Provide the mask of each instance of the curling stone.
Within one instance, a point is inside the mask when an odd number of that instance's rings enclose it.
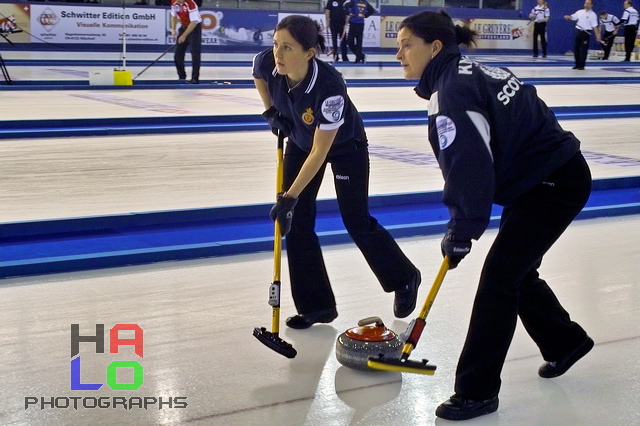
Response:
[[[344,366],[358,370],[371,371],[375,370],[366,365],[369,357],[382,355],[392,357],[398,357],[402,351],[403,343],[399,336],[396,333],[384,326],[383,321],[378,317],[369,317],[359,321],[358,326],[350,329],[341,334],[338,338],[336,344],[336,356],[339,362]]]

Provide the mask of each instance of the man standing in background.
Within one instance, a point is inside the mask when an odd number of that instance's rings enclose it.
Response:
[[[572,69],[584,70],[587,58],[591,32],[595,31],[597,41],[601,43],[600,29],[597,15],[592,10],[593,5],[592,0],[585,0],[584,9],[579,10],[571,15],[566,15],[563,17],[567,20],[575,21],[576,32],[574,46],[575,65]]]
[[[632,3],[630,0],[626,0],[623,5],[625,10],[624,10],[621,21],[624,26],[625,48],[626,55],[624,61],[630,61],[631,54],[633,51],[635,43],[636,35],[638,28],[639,15],[636,9],[632,7]]]
[[[327,0],[325,8],[325,14],[327,25],[331,32],[331,37],[332,41],[334,62],[338,62],[339,55],[338,52],[338,38],[340,38],[340,51],[343,62],[349,62],[346,37],[343,36],[346,23],[343,0]]]
[[[201,24],[202,20],[198,6],[194,0],[172,0],[171,9],[171,30],[172,36],[177,42],[174,58],[175,65],[178,73],[179,79],[187,83],[198,84],[201,60],[201,43],[202,29]],[[192,78],[187,80],[184,61],[186,50],[188,46],[192,57]],[[176,35],[176,27],[179,19],[181,25]]]
[[[365,19],[377,11],[369,4],[367,0],[346,0],[344,4],[345,14],[346,14],[345,25],[348,21],[349,26],[348,39],[349,47],[356,56],[355,63],[364,63],[366,55],[362,53],[364,28]]]
[[[542,50],[542,56],[546,58],[547,52],[546,28],[550,15],[550,11],[545,0],[537,0],[537,5],[532,10],[529,16],[534,22],[533,49],[533,57],[538,57],[538,43],[537,45],[538,36],[540,36],[540,42]]]

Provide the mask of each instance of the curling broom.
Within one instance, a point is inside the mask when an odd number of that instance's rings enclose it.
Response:
[[[278,353],[288,358],[293,358],[298,354],[293,346],[279,337],[280,307],[280,296],[281,284],[280,280],[281,264],[282,238],[281,232],[278,221],[275,221],[274,242],[274,258],[273,281],[269,289],[269,305],[272,306],[272,328],[271,332],[267,331],[265,327],[257,327],[253,329],[253,334],[261,343]],[[284,133],[280,130],[278,136],[277,155],[276,194],[283,192],[283,175],[284,171],[283,158]]]
[[[449,268],[449,260],[446,255],[430,290],[426,300],[418,317],[411,322],[407,330],[408,336],[399,358],[389,358],[382,355],[375,357],[370,357],[367,363],[368,367],[380,370],[404,372],[431,375],[435,374],[436,366],[427,364],[428,360],[414,361],[408,359],[413,349],[416,347],[426,323],[426,318],[432,306],[446,274]]]

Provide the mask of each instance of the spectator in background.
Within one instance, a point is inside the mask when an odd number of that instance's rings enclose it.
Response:
[[[597,15],[592,10],[593,4],[592,0],[585,0],[584,9],[578,10],[573,14],[564,16],[565,20],[575,21],[576,33],[574,43],[574,49],[575,65],[572,69],[584,70],[587,58],[591,32],[595,31],[597,41],[601,43],[600,28]]]
[[[608,60],[613,43],[620,26],[621,20],[614,15],[609,14],[604,10],[602,10],[599,15],[600,21],[603,31],[602,41],[604,53],[603,60]]]
[[[147,0],[137,0],[132,4],[137,5],[147,5],[149,4]]]
[[[638,32],[639,15],[636,9],[632,7],[632,3],[630,0],[626,0],[623,5],[625,9],[622,16],[621,22],[624,26],[625,48],[626,55],[624,61],[629,61],[634,48],[637,30]]]
[[[201,46],[202,28],[201,24],[202,20],[198,6],[194,0],[172,0],[171,9],[171,28],[172,36],[177,42],[174,58],[175,65],[179,76],[179,79],[191,84],[198,84],[201,59]],[[184,62],[185,54],[188,46],[192,57],[192,76],[191,80],[187,80]],[[177,22],[180,21],[181,26],[176,33]]]
[[[369,4],[367,0],[345,0],[344,7],[346,16],[345,23],[349,23],[348,40],[349,47],[356,56],[355,63],[365,63],[365,55],[362,51],[363,43],[364,25],[365,19],[377,11]],[[343,37],[345,36],[346,30],[343,33]]]
[[[344,36],[344,31],[346,23],[345,18],[344,0],[327,0],[325,8],[325,15],[328,29],[330,29],[332,41],[334,62],[338,62],[338,38],[340,38],[340,51],[343,62],[349,62],[347,47],[347,40]]]
[[[532,10],[529,16],[534,23],[533,46],[533,57],[538,57],[538,36],[540,36],[540,42],[542,50],[542,56],[546,58],[547,52],[546,28],[550,15],[550,11],[545,0],[537,0],[537,5]]]

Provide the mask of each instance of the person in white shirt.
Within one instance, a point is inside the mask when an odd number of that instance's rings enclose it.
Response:
[[[578,10],[573,14],[564,16],[565,20],[576,21],[576,33],[574,45],[574,49],[575,65],[572,69],[584,70],[586,62],[591,32],[594,31],[598,42],[602,42],[600,35],[600,29],[597,15],[592,9],[593,5],[592,0],[585,0],[584,9]]]
[[[626,0],[623,5],[625,9],[622,16],[621,21],[624,26],[625,48],[626,55],[624,61],[630,61],[631,54],[633,51],[638,27],[639,15],[637,10],[632,7],[632,3],[630,0]]]
[[[600,19],[600,24],[603,31],[602,35],[604,55],[603,60],[608,60],[613,43],[620,26],[621,22],[619,18],[614,15],[608,13],[604,10],[602,10],[599,15]]]
[[[545,0],[537,0],[537,5],[532,10],[529,17],[534,23],[533,48],[533,57],[538,57],[538,36],[540,36],[540,42],[542,50],[542,56],[546,58],[547,52],[546,28],[550,15],[550,11]]]

